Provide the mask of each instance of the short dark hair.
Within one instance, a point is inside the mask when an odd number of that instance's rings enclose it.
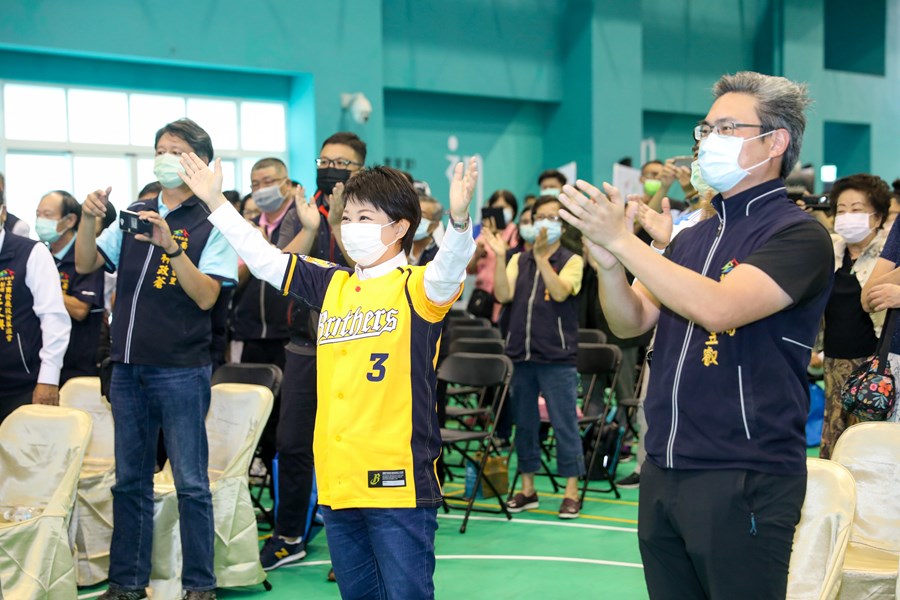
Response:
[[[82,212],[80,203],[68,192],[61,190],[54,190],[47,193],[45,196],[52,194],[56,194],[61,197],[60,214],[60,218],[64,218],[70,214],[74,214],[76,218],[75,220],[74,229],[77,229],[80,223],[81,214]]]
[[[369,202],[377,209],[386,213],[391,220],[406,219],[410,225],[402,241],[402,249],[407,254],[411,249],[415,232],[421,219],[421,209],[418,194],[402,171],[387,166],[377,166],[362,169],[347,181],[344,190],[345,202]]]
[[[896,178],[892,183],[892,187],[895,194],[900,194],[900,178]],[[0,179],[2,179],[2,174],[0,174]]]
[[[354,133],[350,132],[339,132],[332,135],[323,142],[322,148],[330,144],[338,144],[350,147],[360,158],[360,162],[365,163],[367,151],[366,143]]]
[[[509,204],[513,211],[514,220],[518,213],[518,203],[516,197],[510,190],[500,189],[493,193],[488,200],[487,205],[488,207],[492,207],[497,200],[505,200],[507,204]]]
[[[138,195],[139,199],[147,194],[151,194],[158,195],[162,190],[162,185],[158,181],[154,181],[144,186],[140,191]]]
[[[111,202],[107,202],[106,211],[102,220],[100,231],[101,231],[107,228],[113,223],[117,220],[117,212],[115,208]]]
[[[167,133],[179,138],[189,145],[199,157],[204,158],[209,162],[213,161],[214,155],[213,147],[209,134],[196,123],[192,120],[187,118],[182,118],[167,124],[157,131],[154,144],[154,148],[158,145],[160,138]]]
[[[664,164],[662,161],[657,159],[653,159],[648,161],[642,165],[640,170],[642,171],[648,166],[655,164],[659,164],[660,166],[664,166]]]
[[[861,173],[844,177],[835,181],[829,193],[832,215],[836,214],[838,200],[841,194],[848,190],[855,190],[866,195],[879,221],[879,228],[883,225],[889,214],[891,199],[891,190],[887,183],[879,177],[874,175]]]
[[[554,169],[549,169],[542,172],[538,177],[537,182],[538,186],[540,186],[543,180],[553,178],[559,180],[563,186],[567,183],[567,179],[565,175],[558,170]]]
[[[242,203],[241,194],[236,190],[230,190],[222,192],[230,204],[239,208]]]
[[[287,174],[287,168],[284,162],[280,159],[276,157],[268,157],[259,160],[251,167],[251,172],[270,167],[275,167],[276,171]]]
[[[549,195],[541,195],[531,207],[532,216],[533,220],[539,208],[547,204],[556,202],[555,203],[559,204],[562,208],[562,204],[558,197],[553,196]]]

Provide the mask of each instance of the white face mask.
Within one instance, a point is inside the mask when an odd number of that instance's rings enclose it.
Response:
[[[414,234],[414,241],[420,241],[424,239],[430,235],[428,230],[433,221],[422,218],[420,221]]]
[[[264,187],[252,192],[252,197],[259,209],[263,212],[271,212],[276,210],[283,204],[285,197],[281,194],[280,185],[272,185],[274,186]]]
[[[740,183],[754,169],[769,161],[770,157],[745,169],[740,166],[739,161],[740,153],[744,142],[770,135],[775,130],[749,138],[743,138],[735,136],[722,136],[714,132],[710,134],[700,142],[698,161],[701,174],[708,185],[719,192],[726,192]]]
[[[519,224],[519,233],[522,238],[528,243],[534,243],[537,233],[534,224]]]
[[[540,191],[540,196],[546,196],[559,197],[561,190],[560,188],[545,188]]]
[[[504,219],[507,225],[508,225],[512,222],[514,217],[513,210],[510,208],[504,208],[503,211]]]
[[[834,226],[835,232],[839,234],[846,242],[851,244],[860,242],[866,238],[872,230],[870,226],[870,213],[844,213],[836,216]]]
[[[184,173],[184,169],[181,165],[179,157],[173,154],[160,154],[155,157],[154,164],[154,174],[161,185],[166,188],[171,189],[179,187],[184,184],[178,173]]]
[[[344,247],[351,259],[357,263],[360,267],[365,268],[378,261],[390,247],[382,242],[381,235],[381,229],[396,223],[393,221],[382,226],[376,223],[342,223],[341,228],[341,234]]]
[[[704,180],[699,168],[699,161],[693,160],[691,167],[691,184],[701,197],[705,196],[709,192],[715,193],[715,190]]]

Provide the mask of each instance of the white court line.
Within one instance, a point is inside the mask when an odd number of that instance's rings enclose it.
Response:
[[[106,591],[97,591],[79,595],[77,596],[78,600],[83,600],[91,598],[98,597],[104,593]]]
[[[438,555],[434,558],[438,560],[507,560],[553,562],[563,562],[585,564],[626,567],[631,568],[643,568],[643,564],[593,559],[568,557],[546,556],[491,555]],[[328,560],[321,560],[319,561],[299,562],[286,565],[281,568],[292,567],[307,567],[328,565],[332,562]]]
[[[584,523],[558,522],[530,519],[515,518],[509,521],[504,517],[469,516],[469,520],[492,521],[507,523],[531,524],[562,527],[569,527],[623,532],[632,533],[637,533],[637,529],[633,528],[599,525]],[[437,518],[462,520],[464,515],[451,515],[439,514]]]

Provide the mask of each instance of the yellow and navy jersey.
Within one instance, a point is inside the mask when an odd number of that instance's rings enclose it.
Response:
[[[430,301],[425,294],[424,267],[403,266],[377,278],[360,280],[352,270],[312,258],[292,255],[281,291],[294,296],[320,312],[317,335],[317,381],[318,403],[314,440],[314,450],[319,502],[334,509],[437,507],[443,497],[434,466],[442,448],[436,409],[436,360],[444,317],[456,297],[441,306]]]

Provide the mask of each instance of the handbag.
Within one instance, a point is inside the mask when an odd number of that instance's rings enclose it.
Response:
[[[854,369],[842,387],[841,396],[843,410],[863,421],[884,421],[892,411],[896,401],[896,392],[895,381],[889,364],[888,357],[898,312],[896,309],[890,309],[876,347],[875,354]]]

